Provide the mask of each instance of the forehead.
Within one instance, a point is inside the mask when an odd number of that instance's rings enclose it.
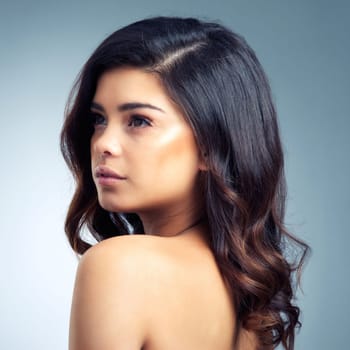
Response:
[[[172,102],[166,92],[157,74],[148,72],[138,68],[128,67],[121,67],[103,73],[98,80],[94,98],[94,102],[104,102],[102,100],[112,99],[118,102],[128,102],[136,100],[142,102],[147,102],[156,101],[161,104],[168,105]]]
[[[137,106],[146,105],[155,107],[153,111],[158,109],[158,113],[161,113],[164,119],[169,121],[174,120],[179,120],[183,123],[188,123],[186,116],[182,109],[167,93],[158,74],[138,68],[130,67],[120,67],[104,72],[98,80],[96,89],[91,106],[98,105],[108,114],[117,111],[123,111],[131,108],[126,109],[121,106]]]

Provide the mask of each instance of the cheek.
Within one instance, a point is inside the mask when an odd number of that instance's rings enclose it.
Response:
[[[198,150],[191,130],[185,129],[178,127],[161,136],[156,140],[154,140],[152,150],[148,154],[150,158],[148,160],[151,165],[154,180],[165,185],[177,184],[180,182],[191,182],[198,171]]]
[[[96,159],[96,152],[95,139],[93,135],[90,140],[90,154],[91,164],[95,163]]]

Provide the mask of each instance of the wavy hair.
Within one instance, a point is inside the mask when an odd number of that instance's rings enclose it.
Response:
[[[141,220],[135,213],[109,213],[99,205],[90,167],[90,139],[93,131],[87,117],[98,79],[104,71],[123,66],[136,67],[158,75],[170,97],[181,109],[192,129],[201,152],[206,155],[208,170],[201,179],[204,187],[205,215],[209,225],[211,247],[221,272],[230,288],[237,313],[237,333],[242,327],[253,331],[257,336],[259,349],[274,348],[281,343],[286,350],[294,349],[295,329],[301,326],[299,309],[295,304],[295,293],[300,280],[300,274],[309,250],[308,245],[287,231],[284,224],[284,212],[286,199],[283,152],[279,135],[277,118],[267,78],[254,52],[243,38],[220,24],[207,22],[192,18],[156,17],[136,22],[116,31],[101,43],[85,64],[73,88],[67,105],[65,121],[61,134],[61,151],[76,181],[76,189],[66,217],[65,230],[70,243],[75,252],[82,255],[91,245],[81,236],[85,226],[98,241],[114,236],[130,233],[130,226],[136,233],[144,233]],[[288,253],[296,247],[300,253],[293,257]]]

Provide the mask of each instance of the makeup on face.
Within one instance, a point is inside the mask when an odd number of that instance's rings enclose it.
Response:
[[[93,177],[97,190],[99,202],[102,206],[114,211],[133,212],[165,206],[175,202],[187,203],[193,193],[199,167],[198,151],[192,130],[177,107],[167,95],[158,77],[154,74],[134,68],[125,67],[106,72],[100,77],[91,106],[91,121],[94,131],[91,140],[91,164]]]

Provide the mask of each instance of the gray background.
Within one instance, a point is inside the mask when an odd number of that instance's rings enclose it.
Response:
[[[66,241],[63,231],[63,221],[72,190],[72,182],[60,155],[58,141],[66,98],[77,73],[96,45],[116,28],[146,16],[157,15],[199,16],[205,19],[219,20],[244,36],[256,51],[269,76],[278,110],[286,154],[287,179],[289,184],[288,227],[312,246],[313,254],[306,268],[303,280],[304,294],[298,293],[298,299],[303,311],[303,327],[297,339],[297,349],[314,350],[347,349],[350,284],[348,251],[350,243],[348,226],[349,208],[349,102],[350,7],[347,1],[290,1],[284,0],[208,1],[185,0],[111,1],[9,1],[0,3],[0,105],[1,126],[0,149],[1,174],[0,199],[1,231],[0,278],[1,282],[0,315],[0,348],[5,349],[66,349],[67,343],[70,304],[76,266],[76,260]]]

